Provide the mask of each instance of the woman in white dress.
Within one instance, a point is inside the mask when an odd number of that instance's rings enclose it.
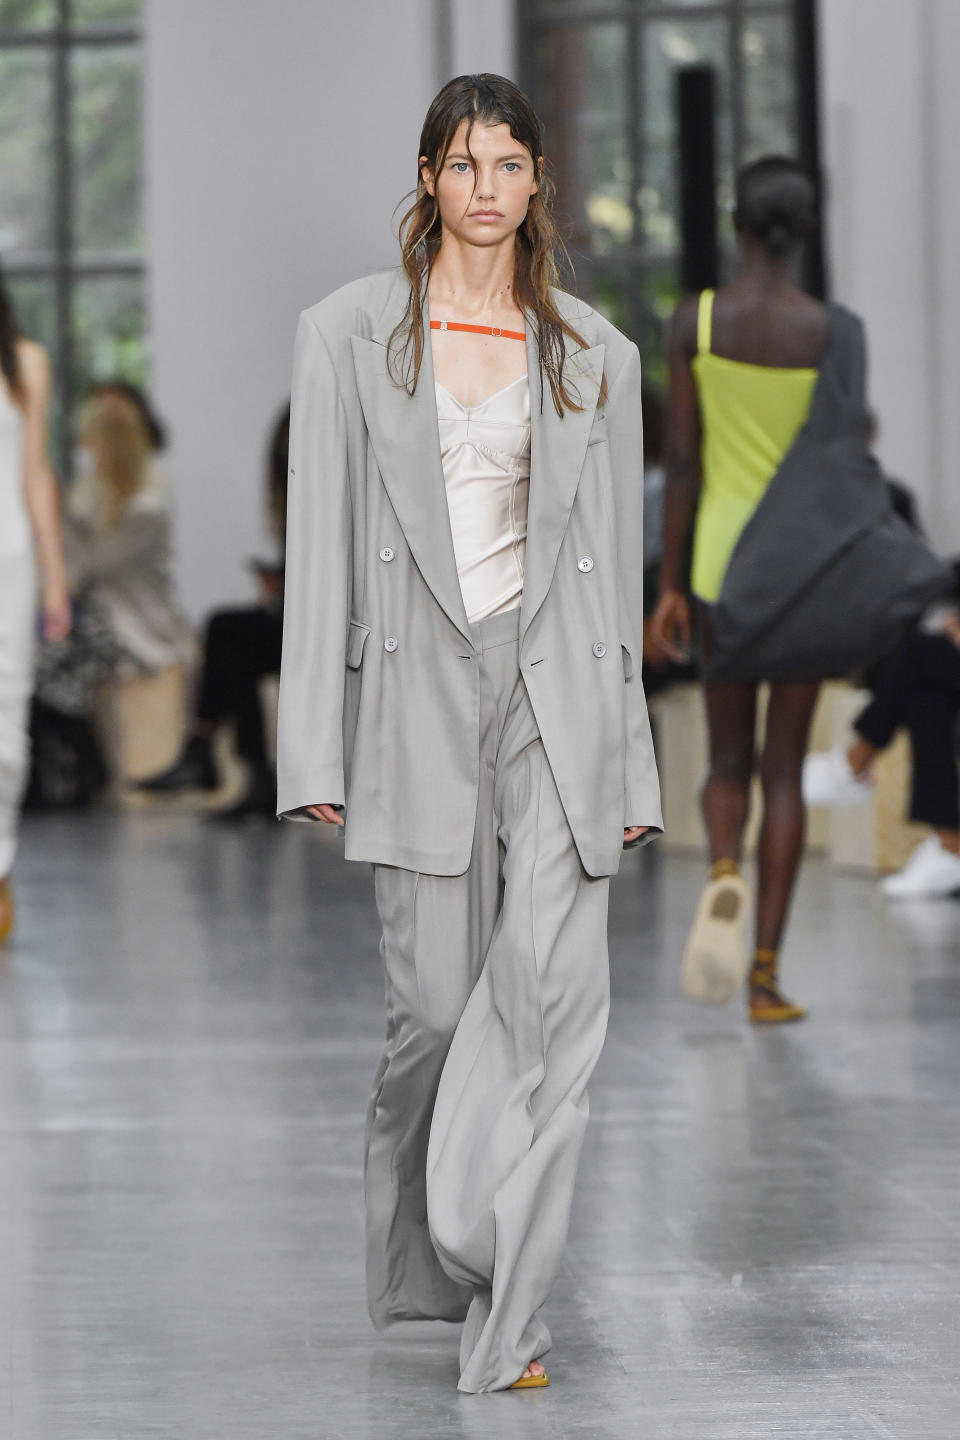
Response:
[[[49,639],[61,639],[69,632],[71,620],[60,534],[58,490],[47,460],[46,430],[50,375],[48,358],[42,347],[20,335],[5,286],[0,275],[0,945],[7,939],[13,927],[14,913],[9,879],[16,851],[18,810],[26,776],[28,751],[27,714],[31,692],[38,571],[43,615],[43,632]]]

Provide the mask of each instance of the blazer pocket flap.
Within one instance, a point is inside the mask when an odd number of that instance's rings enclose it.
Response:
[[[632,679],[634,671],[634,659],[632,647],[625,642],[621,642],[621,646],[624,675],[625,680],[628,681]]]
[[[359,623],[350,621],[346,653],[346,666],[353,669],[359,668],[362,658],[363,648],[370,631],[369,627]]]

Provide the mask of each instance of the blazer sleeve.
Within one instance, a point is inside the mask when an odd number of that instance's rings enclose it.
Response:
[[[292,384],[284,617],[277,739],[278,815],[292,818],[307,805],[344,803],[343,722],[346,645],[352,577],[352,528],[346,416],[334,366],[326,342],[308,312],[301,315],[297,333]]]
[[[658,777],[641,674],[643,623],[643,450],[640,356],[635,345],[630,344],[627,356],[612,382],[605,409],[615,499],[620,587],[632,652],[632,672],[625,685],[626,709],[625,826],[648,826],[651,833],[643,839],[650,839],[663,828]]]

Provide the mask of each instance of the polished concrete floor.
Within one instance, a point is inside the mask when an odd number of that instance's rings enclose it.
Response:
[[[678,993],[678,953],[701,876],[697,864],[646,853],[629,857],[612,895],[614,997],[609,1042],[592,1089],[592,1117],[568,1256],[549,1307],[554,1385],[543,1393],[458,1397],[455,1330],[426,1324],[375,1335],[366,1322],[361,1271],[360,1128],[383,1023],[376,927],[366,868],[344,865],[336,842],[307,827],[265,825],[223,834],[186,815],[30,821],[18,873],[21,928],[0,963],[0,1438],[11,1440],[419,1440],[423,1437],[696,1440],[809,1437],[957,1440],[960,1419],[960,903],[889,906],[867,880],[834,876],[814,863],[804,875],[787,957],[787,988],[812,1006],[807,1024],[775,1033],[751,1033],[737,1006],[701,1011]]]

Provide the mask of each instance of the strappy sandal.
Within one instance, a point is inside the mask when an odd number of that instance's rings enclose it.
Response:
[[[549,1377],[545,1372],[540,1375],[523,1376],[509,1387],[512,1390],[518,1390],[538,1388],[545,1388],[550,1384]]]
[[[780,1024],[804,1019],[808,1010],[785,999],[780,993],[776,983],[778,963],[776,954],[769,957],[765,956],[761,959],[755,959],[748,978],[752,997],[749,1006],[749,1019],[753,1024]],[[753,1004],[752,991],[759,991],[770,998],[773,1003],[760,1006]]]

